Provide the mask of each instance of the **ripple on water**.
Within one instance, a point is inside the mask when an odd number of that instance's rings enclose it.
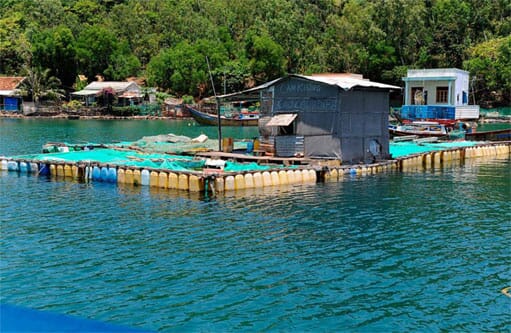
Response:
[[[99,183],[83,184],[4,174],[0,175],[2,220],[1,231],[1,300],[28,306],[160,331],[237,330],[261,331],[278,330],[418,331],[427,330],[499,331],[505,328],[503,320],[510,306],[499,292],[511,279],[509,272],[510,225],[509,200],[509,161],[495,164],[470,165],[465,168],[413,174],[390,174],[347,179],[342,182],[261,191],[242,196],[230,195],[205,200],[143,188],[131,189]]]

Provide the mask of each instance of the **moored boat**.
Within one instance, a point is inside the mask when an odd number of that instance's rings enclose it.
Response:
[[[506,128],[508,129],[495,130],[491,131],[475,132],[466,133],[465,138],[467,139],[465,140],[476,141],[511,141],[511,128]]]
[[[258,112],[241,112],[232,115],[228,117],[221,115],[220,120],[222,126],[258,126],[259,114]],[[206,125],[213,126],[218,125],[218,115],[216,114],[203,112],[198,110],[190,105],[185,105],[186,108],[197,122],[202,125]]]
[[[404,124],[396,125],[389,125],[389,132],[391,136],[406,136],[415,135],[419,137],[437,137],[441,138],[449,136],[449,132],[446,126],[442,124],[435,122],[428,122],[423,121],[419,122],[413,122]]]

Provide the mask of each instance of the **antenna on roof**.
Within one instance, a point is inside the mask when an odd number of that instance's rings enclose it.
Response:
[[[212,76],[208,57],[206,55],[206,60],[208,68],[208,70],[213,91],[215,98],[217,109],[218,132],[219,148],[220,153],[222,150],[222,138],[221,123],[221,119],[219,102],[219,98],[217,97],[213,79]]]

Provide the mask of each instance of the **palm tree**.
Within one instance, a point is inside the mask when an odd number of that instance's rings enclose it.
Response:
[[[24,70],[26,77],[21,86],[21,90],[24,95],[31,95],[36,108],[37,110],[41,98],[46,97],[53,100],[60,101],[64,96],[64,90],[60,88],[61,82],[58,78],[50,75],[50,69],[33,68],[26,66]]]

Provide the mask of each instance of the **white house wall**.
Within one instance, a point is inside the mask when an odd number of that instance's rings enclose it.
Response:
[[[465,71],[457,69],[427,69],[423,70],[409,70],[406,77],[407,85],[407,89],[405,99],[405,105],[412,105],[412,88],[423,87],[428,93],[426,105],[448,105],[459,106],[468,104],[469,82],[469,73]],[[449,82],[452,81],[449,99],[450,103],[436,103],[436,87],[449,87]],[[465,103],[463,103],[463,92],[467,93],[467,99]],[[446,78],[442,80],[433,80],[436,78]],[[448,80],[447,78],[454,78],[454,80]]]

